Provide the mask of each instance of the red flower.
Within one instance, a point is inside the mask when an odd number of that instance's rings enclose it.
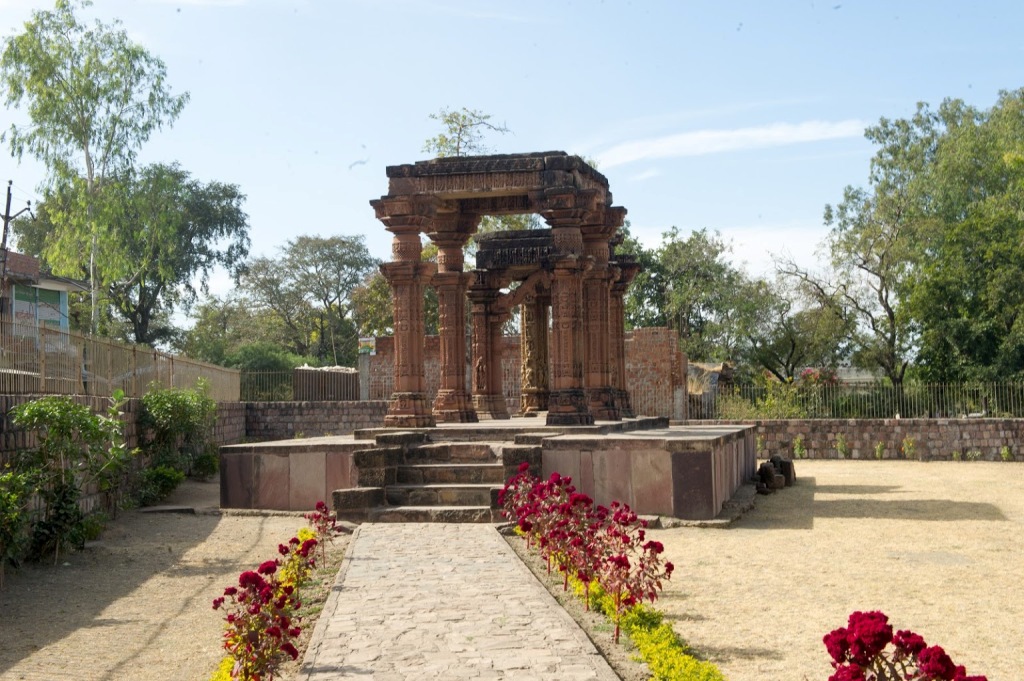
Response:
[[[225,599],[222,597],[218,597],[213,600],[213,609],[219,609],[220,606],[224,603]]]
[[[230,586],[224,589],[224,596],[233,596],[237,594],[237,588],[233,587],[234,586]]]
[[[301,628],[297,627],[293,627],[288,630],[288,635],[293,638],[298,637],[301,633]]]
[[[879,611],[865,612],[855,612],[850,615],[848,626],[849,653],[851,661],[866,667],[893,639],[892,627],[888,622],[888,617]]]
[[[528,471],[530,466],[530,464],[526,461],[524,461],[519,464],[518,471],[520,473],[524,473]]]
[[[269,636],[276,638],[280,638],[282,634],[281,629],[276,626],[271,626],[266,629],[265,633]]]
[[[261,576],[255,572],[251,571],[245,571],[239,575],[239,586],[246,588],[252,587],[261,588],[265,586],[265,582]]]
[[[298,652],[294,645],[289,642],[287,642],[281,645],[281,650],[291,656],[292,660],[296,660],[298,656]]]
[[[258,567],[257,572],[264,575],[270,575],[275,573],[277,568],[277,564],[276,560],[269,560],[264,562]]]
[[[893,642],[898,651],[907,656],[917,656],[925,649],[927,645],[921,636],[908,630],[901,630],[896,632]]]
[[[828,681],[865,681],[865,677],[861,668],[855,665],[843,665],[837,667],[834,674],[829,677]]]
[[[664,548],[662,543],[657,541],[651,540],[644,544],[642,548],[650,551],[655,554],[659,554],[663,552]]]
[[[957,669],[951,659],[940,646],[931,646],[922,650],[918,656],[918,666],[920,671],[926,678],[931,677],[945,681],[952,681]]]
[[[845,628],[838,628],[823,637],[823,641],[829,654],[832,658],[835,664],[841,664],[845,662],[849,651],[848,632]]]

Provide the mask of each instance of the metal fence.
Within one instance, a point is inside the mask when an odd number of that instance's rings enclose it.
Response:
[[[241,377],[241,400],[249,402],[282,401],[354,401],[360,399],[359,376],[355,370],[343,369],[323,369],[298,368],[288,371],[243,371]]]
[[[730,386],[701,395],[691,395],[691,417],[725,419],[764,418],[829,418],[846,419],[867,418],[1024,417],[1024,383],[929,384],[908,382],[899,388],[883,383],[842,383],[835,385],[802,385],[797,383],[762,386]]]
[[[0,394],[76,394],[108,397],[120,388],[127,397],[141,397],[153,383],[162,387],[192,388],[201,377],[208,383],[210,397],[217,401],[238,401],[240,396],[240,373],[236,370],[195,361],[142,347],[41,326],[3,321],[0,325]]]

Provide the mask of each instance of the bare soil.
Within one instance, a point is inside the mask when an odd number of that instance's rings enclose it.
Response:
[[[770,679],[824,681],[832,671],[821,636],[845,624],[851,611],[882,610],[896,628],[917,631],[929,644],[940,645],[970,673],[987,675],[989,681],[1020,681],[1024,654],[1024,464],[997,462],[828,461],[796,461],[797,485],[756,501],[756,507],[727,529],[681,528],[651,532],[652,537],[663,542],[677,570],[657,606],[671,618],[678,634],[706,658],[716,663],[731,681]]]
[[[149,513],[138,510],[124,512],[106,528],[100,540],[52,565],[28,565],[9,573],[6,588],[0,594],[0,679],[65,679],[106,681],[152,679],[205,681],[222,659],[223,613],[212,610],[211,601],[237,580],[237,574],[275,556],[278,544],[287,542],[305,522],[300,514],[270,515],[223,515],[218,511],[219,487],[216,480],[205,483],[186,481],[165,503],[194,509],[195,513]],[[342,551],[348,537],[340,537],[334,551]]]

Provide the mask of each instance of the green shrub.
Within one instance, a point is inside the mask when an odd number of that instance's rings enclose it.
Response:
[[[793,445],[793,455],[795,459],[804,459],[807,455],[807,450],[804,442],[804,438],[802,434],[798,434],[794,440]]]
[[[52,553],[55,564],[63,548],[81,546],[85,539],[85,520],[79,505],[81,489],[96,481],[102,491],[110,492],[120,485],[134,451],[129,451],[124,441],[119,409],[124,395],[118,391],[105,415],[94,414],[86,407],[65,396],[49,396],[19,405],[11,410],[13,423],[20,428],[37,432],[38,447],[20,454],[18,468],[29,478],[32,489],[44,503],[44,511],[32,527],[29,556],[37,559]]]
[[[29,517],[28,507],[31,497],[31,486],[29,476],[6,467],[0,473],[0,589],[3,589],[5,567],[7,562],[17,559],[21,554],[27,540],[27,529]]]
[[[170,466],[160,465],[145,470],[141,473],[138,497],[140,505],[145,506],[152,505],[166,498],[185,479],[185,474],[179,470]]]
[[[901,450],[905,459],[916,459],[916,442],[914,438],[910,436],[906,436],[902,441]]]
[[[1000,449],[1000,455],[1001,459],[1005,462],[1009,462],[1014,460],[1014,456],[1009,446],[1005,445]]]
[[[879,441],[875,444],[874,451],[874,455],[877,460],[884,460],[886,446],[884,442]]]
[[[965,453],[964,457],[966,461],[971,461],[971,462],[980,460],[983,456],[981,450],[971,450]]]
[[[837,454],[839,458],[848,459],[851,457],[851,451],[845,436],[843,433],[838,433],[836,437],[835,446]]]
[[[213,431],[216,421],[216,402],[207,395],[205,382],[201,381],[195,389],[163,388],[153,386],[142,398],[143,408],[139,418],[142,428],[143,450],[150,456],[153,465],[173,467],[186,475],[205,478],[216,472],[217,447],[213,440]]]

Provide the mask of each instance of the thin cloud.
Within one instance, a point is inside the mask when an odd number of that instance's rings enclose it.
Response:
[[[866,125],[860,120],[846,120],[837,122],[817,121],[807,121],[796,124],[780,123],[757,127],[742,128],[730,130],[702,130],[617,144],[597,156],[602,168],[609,168],[642,160],[705,155],[733,151],[783,146],[794,144],[861,136]]]
[[[640,173],[629,178],[628,177],[629,181],[637,182],[641,182],[661,175],[661,171],[656,169],[650,169]]]

